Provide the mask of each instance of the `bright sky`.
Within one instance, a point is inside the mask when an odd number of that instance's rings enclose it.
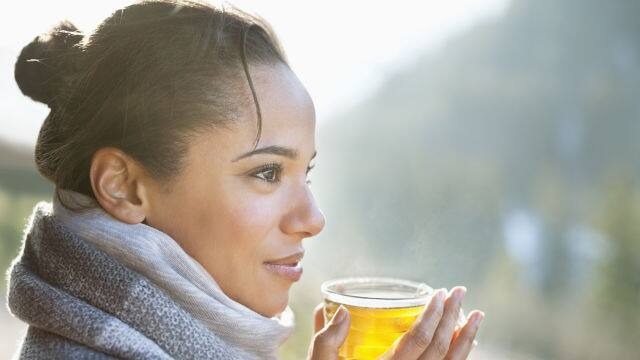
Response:
[[[322,122],[372,91],[387,74],[396,68],[410,62],[416,53],[434,49],[449,37],[488,17],[495,17],[503,13],[510,0],[425,0],[363,1],[327,0],[317,1],[285,0],[239,0],[230,2],[241,8],[261,15],[270,22],[282,42],[293,69],[307,88],[314,100],[318,122]],[[41,1],[11,1],[0,14],[0,84],[0,137],[11,142],[31,145],[35,143],[38,131],[49,110],[46,106],[32,101],[20,93],[13,76],[14,62],[21,49],[37,35],[64,19],[71,20],[80,30],[87,31],[114,10],[132,1],[45,0]]]

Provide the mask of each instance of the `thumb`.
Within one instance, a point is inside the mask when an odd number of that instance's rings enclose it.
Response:
[[[338,360],[338,351],[340,347],[344,342],[348,334],[350,325],[350,317],[347,308],[341,305],[332,318],[315,336],[309,352],[310,354],[310,360]]]

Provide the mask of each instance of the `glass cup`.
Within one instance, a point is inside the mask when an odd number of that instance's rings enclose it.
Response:
[[[426,284],[400,279],[381,277],[352,277],[326,281],[320,286],[324,299],[324,318],[326,323],[332,318],[340,305],[344,305],[349,311],[351,322],[349,332],[345,341],[339,350],[339,359],[344,360],[359,359],[357,360],[376,359],[390,348],[396,340],[411,328],[418,316],[429,302],[435,291]],[[457,321],[456,332],[466,323],[465,313],[461,310]]]

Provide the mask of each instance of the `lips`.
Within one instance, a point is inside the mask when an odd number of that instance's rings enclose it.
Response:
[[[265,261],[266,264],[277,265],[282,265],[295,266],[303,259],[304,255],[304,250],[302,250],[288,256],[281,258],[273,260]]]
[[[301,278],[303,270],[302,266],[300,262],[304,256],[304,250],[282,258],[266,261],[265,264],[268,270],[273,273],[285,278],[291,281],[297,281]]]
[[[266,263],[265,265],[269,271],[282,277],[294,282],[299,280],[302,277],[303,269],[300,263],[297,263],[295,266],[291,265],[279,265]]]

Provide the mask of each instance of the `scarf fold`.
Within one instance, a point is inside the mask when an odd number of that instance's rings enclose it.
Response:
[[[88,210],[73,212],[66,208],[54,197],[53,204],[42,202],[36,205],[27,230],[21,253],[12,265],[9,283],[9,306],[12,313],[31,325],[107,354],[127,358],[186,358],[277,359],[277,349],[291,334],[294,328],[294,317],[290,307],[274,318],[267,318],[226,296],[213,278],[168,235],[144,224],[126,224],[110,216],[88,196],[63,189],[61,195],[65,201],[91,206]]]

